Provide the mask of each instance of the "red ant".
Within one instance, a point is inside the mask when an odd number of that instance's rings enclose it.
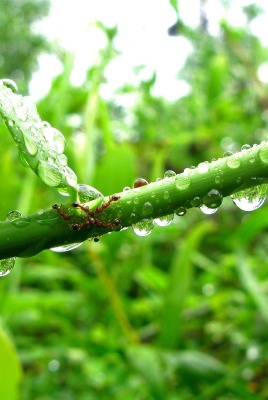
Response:
[[[76,208],[79,208],[87,214],[88,218],[82,222],[73,224],[72,227],[73,230],[80,230],[81,228],[90,226],[90,225],[98,227],[118,227],[120,224],[120,220],[116,219],[112,222],[106,222],[99,219],[95,217],[95,213],[101,213],[105,209],[110,206],[111,203],[120,199],[120,195],[115,194],[110,196],[108,202],[104,203],[97,207],[95,211],[92,210],[87,207],[77,202],[74,202],[70,205]],[[66,220],[70,220],[71,216],[67,214],[62,210],[60,208],[56,203],[52,208],[57,210],[60,216],[61,216]]]
[[[101,212],[108,207],[109,207],[112,202],[117,201],[120,199],[120,196],[116,194],[115,194],[111,196],[110,195],[108,202],[102,204],[96,208],[96,212],[99,213]]]
[[[71,216],[67,214],[62,210],[58,204],[55,204],[51,207],[56,210],[57,210],[58,214],[66,220],[70,220],[71,218]]]
[[[79,208],[85,212],[90,216],[93,217],[94,215],[94,211],[89,209],[88,207],[82,205],[77,202],[74,202],[70,205],[76,208]]]

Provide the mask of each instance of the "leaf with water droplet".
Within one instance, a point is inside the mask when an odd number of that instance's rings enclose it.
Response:
[[[4,120],[16,143],[24,166],[29,166],[33,171],[39,175],[43,182],[52,187],[61,187],[63,191],[65,187],[67,193],[77,191],[77,178],[74,172],[67,165],[67,158],[63,153],[65,142],[64,135],[59,131],[40,119],[35,105],[29,96],[22,96],[15,93],[15,84],[7,80],[2,80],[0,83],[0,114]]]

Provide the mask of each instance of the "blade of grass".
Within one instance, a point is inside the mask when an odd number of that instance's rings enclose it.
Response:
[[[206,221],[194,227],[183,240],[182,244],[176,251],[171,264],[169,286],[166,294],[165,303],[160,324],[160,344],[165,347],[175,348],[179,341],[180,332],[183,321],[182,313],[185,302],[188,295],[192,279],[193,271],[193,265],[192,260],[203,236],[212,230],[214,225],[210,221]]]

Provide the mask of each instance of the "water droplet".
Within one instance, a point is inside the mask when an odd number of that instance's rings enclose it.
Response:
[[[153,211],[153,207],[151,203],[149,202],[145,202],[142,207],[142,214],[143,216],[147,216],[151,214],[152,214]]]
[[[104,198],[103,194],[93,187],[85,184],[79,184],[78,187],[78,192],[79,200],[81,203],[85,203],[90,201],[101,197]]]
[[[72,187],[76,187],[77,183],[77,177],[73,170],[67,166],[65,168],[65,178],[68,184]]]
[[[124,186],[123,192],[127,192],[132,189],[128,186],[126,186],[125,188]]]
[[[221,205],[223,198],[222,194],[216,189],[211,189],[203,198],[203,204],[209,208],[213,209],[217,208]]]
[[[139,236],[146,236],[150,234],[154,226],[153,220],[151,219],[143,219],[143,220],[131,226],[135,234]]]
[[[180,207],[175,210],[176,215],[180,216],[184,216],[186,214],[187,210],[185,207]]]
[[[170,178],[176,176],[176,173],[172,170],[167,170],[164,174],[164,178]]]
[[[217,185],[221,185],[223,181],[224,180],[220,177],[222,176],[216,175],[215,178],[215,182]]]
[[[58,163],[62,166],[67,166],[67,161],[68,163],[67,157],[63,154],[58,154],[56,158],[57,158]]]
[[[6,221],[14,221],[16,219],[21,217],[23,215],[17,210],[11,210],[13,211],[9,211],[6,218]]]
[[[139,198],[137,197],[135,198],[134,199],[134,203],[135,205],[139,204]]]
[[[238,168],[239,166],[240,168],[241,162],[238,155],[234,155],[229,157],[226,159],[226,164],[229,168],[234,169]]]
[[[10,127],[14,126],[15,122],[14,124],[14,120],[10,119],[8,119],[7,123]]]
[[[232,195],[231,196],[231,197],[233,201],[241,210],[246,211],[252,211],[258,209],[264,202],[266,198],[267,191],[268,185],[266,184],[262,184],[264,185],[261,185],[246,189],[238,192]]]
[[[208,161],[204,161],[206,162],[203,162],[199,164],[198,163],[197,169],[199,173],[207,173],[209,169],[209,165]]]
[[[76,243],[68,244],[56,247],[50,248],[51,251],[56,252],[65,252],[70,251],[78,247],[83,243],[81,241],[80,243]]]
[[[12,92],[16,93],[17,91],[18,93],[18,88],[16,83],[13,80],[9,79],[1,79],[0,82],[2,85],[12,90]]]
[[[0,277],[3,277],[9,274],[13,268],[14,267],[16,258],[15,257],[11,257],[11,258],[4,259],[0,261]]]
[[[159,226],[165,226],[170,225],[174,218],[174,214],[170,214],[159,218],[154,219],[154,222]]]
[[[241,151],[245,151],[250,149],[252,147],[248,144],[244,144],[243,146],[242,144]]]
[[[63,196],[70,196],[70,191],[69,187],[64,186],[62,187],[59,186],[57,189],[58,193]]]
[[[217,208],[210,208],[205,205],[202,205],[200,208],[200,209],[203,213],[208,215],[213,214],[219,209]]]
[[[184,190],[188,188],[189,187],[191,182],[190,175],[187,173],[184,173],[176,175],[175,182],[176,187],[180,190]]]
[[[191,206],[194,207],[200,207],[202,203],[201,199],[199,198],[201,197],[196,197],[190,201]]]
[[[43,127],[41,130],[41,132],[44,137],[48,143],[49,147],[53,149],[58,153],[62,153],[64,151],[65,143],[65,139],[61,132],[58,130],[54,128],[50,127]]]
[[[25,145],[27,150],[30,155],[35,156],[37,154],[38,148],[38,147],[34,138],[25,134],[24,133],[24,137],[23,137]]]
[[[133,186],[135,188],[137,188],[148,185],[148,181],[142,178],[137,178],[134,183]]]
[[[164,191],[164,192],[163,196],[165,200],[168,200],[170,196],[168,191]]]
[[[261,147],[259,151],[259,155],[260,159],[264,164],[268,164],[268,142],[264,142]]]
[[[224,153],[224,157],[228,157],[234,154],[233,153],[232,151],[227,151]]]
[[[57,166],[45,161],[39,161],[37,169],[37,173],[42,181],[46,184],[51,187],[58,187],[62,180],[62,176]]]

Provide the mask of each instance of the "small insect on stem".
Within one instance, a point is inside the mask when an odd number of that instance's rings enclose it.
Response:
[[[51,207],[56,210],[61,217],[64,217],[62,218],[68,221],[71,220],[71,216],[67,214],[64,210],[62,210],[58,204],[55,204]]]
[[[77,202],[74,202],[70,205],[76,208],[80,208],[82,211],[86,212],[89,216],[93,217],[94,215],[94,211],[89,209],[87,206],[83,206],[83,205]]]
[[[115,194],[111,196],[110,196],[108,201],[107,202],[102,204],[96,208],[96,212],[99,213],[100,213],[105,209],[110,206],[111,203],[119,200],[120,198],[120,196],[116,194]]]
[[[72,224],[71,228],[76,231],[77,231],[85,227],[94,226],[100,228],[116,228],[120,226],[120,220],[116,218],[113,222],[109,221],[105,222],[98,218],[96,218],[96,214],[99,214],[108,207],[109,207],[111,203],[119,200],[121,196],[115,194],[110,196],[108,201],[104,203],[97,207],[95,211],[90,209],[86,206],[77,202],[73,202],[71,205],[72,207],[80,209],[87,214],[86,219],[82,220],[82,222],[77,222]],[[71,220],[71,216],[69,215],[56,204],[51,207],[58,212],[58,214],[66,220]]]

